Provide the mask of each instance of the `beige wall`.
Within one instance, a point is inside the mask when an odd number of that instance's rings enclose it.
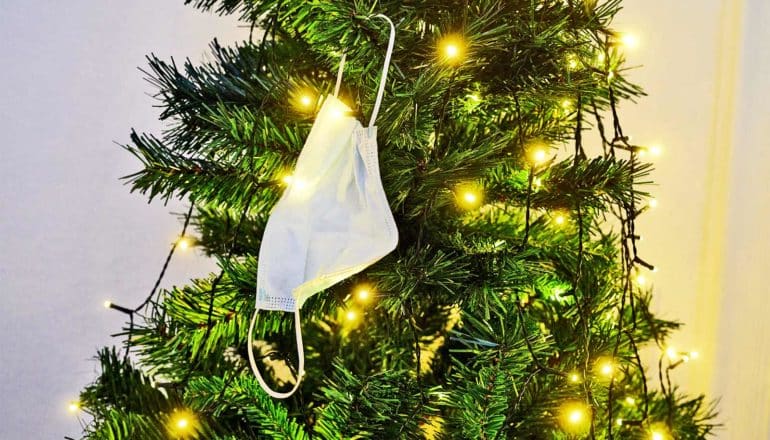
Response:
[[[634,73],[634,78],[646,87],[651,96],[622,110],[627,129],[639,143],[660,142],[666,145],[665,155],[658,160],[655,176],[660,207],[640,224],[645,239],[641,251],[662,268],[654,277],[656,291],[655,307],[662,315],[683,321],[687,326],[672,339],[677,348],[699,350],[702,358],[676,370],[676,380],[688,390],[721,397],[720,419],[728,425],[718,436],[723,439],[770,439],[770,292],[763,279],[770,273],[770,225],[770,155],[765,133],[770,115],[770,4],[765,0],[627,0],[618,25],[640,34],[642,45],[630,55],[631,64],[644,64],[644,68]]]

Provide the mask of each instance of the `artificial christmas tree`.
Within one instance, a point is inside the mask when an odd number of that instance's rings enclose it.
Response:
[[[98,354],[103,374],[82,392],[78,407],[93,417],[83,433],[86,438],[197,438],[230,439],[265,438],[699,439],[713,432],[713,410],[703,397],[687,398],[673,388],[668,373],[688,362],[693,353],[666,353],[666,338],[679,324],[654,317],[649,308],[650,292],[643,279],[654,267],[637,254],[636,219],[648,208],[649,147],[631,144],[619,121],[618,104],[644,95],[641,89],[624,79],[623,37],[609,27],[621,1],[558,0],[379,2],[188,0],[198,9],[238,15],[263,35],[228,49],[212,43],[214,61],[198,66],[188,62],[182,67],[150,56],[148,75],[157,88],[169,129],[160,137],[133,133],[128,148],[145,167],[127,178],[134,189],[154,199],[186,198],[190,203],[181,238],[191,224],[197,231],[195,244],[219,261],[220,271],[180,289],[156,290],[136,308],[107,304],[129,315],[124,354],[108,348]],[[345,79],[338,93],[349,117],[365,122],[374,112],[390,32],[376,16],[391,17],[397,36],[377,122],[376,143],[382,184],[398,230],[398,247],[376,263],[304,301],[301,323],[307,362],[299,367],[293,315],[278,311],[260,311],[254,323],[254,341],[247,337],[255,301],[260,248],[271,211],[283,194],[309,184],[291,174],[312,125],[334,89],[337,66],[345,53]],[[282,401],[269,397],[249,370],[249,346],[269,387],[289,391],[301,377],[297,393]],[[643,365],[639,350],[646,345],[660,347],[660,361],[654,370]]]

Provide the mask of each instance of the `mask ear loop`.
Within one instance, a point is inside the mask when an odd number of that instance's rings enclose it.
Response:
[[[392,21],[388,17],[383,14],[378,14],[373,17],[385,19],[388,23],[390,27],[390,33],[388,45],[378,92],[372,114],[369,123],[369,127],[373,127],[383,98],[385,86],[395,40],[395,27]]]
[[[256,364],[253,349],[253,332],[259,308],[256,307],[251,319],[248,332],[248,341],[247,339],[249,364],[260,385],[266,393],[274,398],[281,399],[288,398],[296,392],[305,374],[304,365],[304,350],[301,330],[301,326],[299,309],[295,309],[294,313],[295,317],[295,326],[297,346],[299,362],[298,369],[298,374],[293,388],[286,392],[277,392],[269,387],[263,378]]]
[[[345,63],[346,59],[346,53],[343,53],[340,61],[334,92],[334,98],[338,97],[339,90],[340,90],[343,73]]]

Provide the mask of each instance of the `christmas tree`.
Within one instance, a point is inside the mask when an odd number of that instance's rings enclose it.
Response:
[[[701,439],[714,431],[714,408],[703,396],[687,397],[671,384],[670,371],[685,366],[697,354],[669,349],[666,340],[679,324],[656,317],[650,310],[650,290],[643,277],[655,267],[638,254],[636,221],[654,202],[647,192],[654,147],[632,144],[620,125],[619,104],[644,96],[643,89],[627,80],[623,51],[632,39],[612,29],[611,21],[621,8],[620,0],[398,1],[186,0],[199,10],[237,15],[252,28],[249,40],[228,49],[213,41],[210,62],[178,65],[151,55],[146,73],[156,89],[169,128],[159,136],[132,132],[127,148],[144,166],[126,179],[133,189],[155,200],[185,199],[191,204],[175,247],[193,244],[218,261],[219,271],[171,289],[155,289],[137,308],[105,304],[128,315],[123,348],[105,348],[97,354],[102,372],[73,405],[90,416],[83,438],[136,439],[364,438],[493,439]],[[377,126],[381,178],[400,236],[395,250],[371,266],[309,298],[300,311],[307,361],[300,375],[292,314],[260,310],[251,341],[247,334],[255,302],[260,245],[273,206],[296,181],[291,173],[320,107],[333,92],[340,59],[346,57],[339,97],[364,122],[373,113],[390,30],[378,13],[391,18],[397,33]],[[286,390],[302,379],[297,393],[282,401],[266,395],[248,365],[249,344],[270,387]],[[661,357],[643,364],[644,348]]]

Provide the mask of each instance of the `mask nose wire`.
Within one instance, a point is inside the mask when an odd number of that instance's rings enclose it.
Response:
[[[298,373],[294,386],[288,392],[278,392],[269,387],[263,378],[256,364],[255,357],[253,351],[253,332],[259,308],[256,307],[251,319],[248,332],[248,341],[247,339],[249,364],[260,385],[267,394],[278,399],[284,399],[289,397],[295,393],[299,387],[302,380],[305,374],[304,365],[305,361],[304,354],[304,349],[301,330],[301,326],[300,313],[298,308],[293,312],[295,317],[295,328],[299,363],[298,368]]]

